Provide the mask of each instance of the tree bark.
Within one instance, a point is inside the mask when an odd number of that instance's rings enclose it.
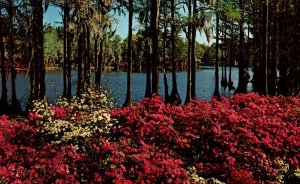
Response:
[[[227,81],[226,64],[226,59],[227,55],[226,51],[227,37],[226,32],[227,30],[226,25],[226,21],[224,21],[223,26],[224,26],[223,28],[223,32],[222,37],[223,35],[223,41],[224,39],[222,46],[223,46],[222,53],[222,73],[221,86],[225,88],[227,87]]]
[[[12,113],[17,113],[20,111],[21,111],[20,105],[17,99],[16,94],[16,85],[15,81],[16,77],[15,63],[14,56],[15,49],[14,38],[14,32],[13,28],[14,24],[13,20],[14,16],[14,10],[13,1],[9,1],[8,6],[9,24],[10,22],[9,33],[9,52],[8,52],[10,64],[11,83],[11,95],[12,93],[11,100],[11,107]]]
[[[219,91],[219,59],[218,55],[219,49],[219,12],[217,11],[219,11],[217,8],[216,13],[216,54],[215,58],[216,56],[215,63],[215,87],[213,95],[215,97],[219,100],[221,99]]]
[[[192,98],[191,95],[191,87],[192,83],[191,78],[191,26],[189,23],[188,27],[188,31],[187,35],[188,45],[187,62],[187,89],[185,103],[186,104],[190,102]],[[193,1],[189,0],[188,5],[188,14],[189,20],[191,17],[192,6],[192,2]]]
[[[175,53],[175,8],[174,1],[171,1],[171,18],[172,22],[171,27],[171,54],[172,72],[172,90],[170,95],[169,102],[175,104],[180,104],[181,102],[181,100],[178,91],[177,87],[176,72],[177,66],[176,68]]]
[[[79,23],[79,27],[78,44],[78,49],[77,51],[78,55],[77,59],[78,65],[78,72],[77,91],[77,95],[79,98],[84,91],[84,84],[83,69],[83,64],[85,48],[84,47],[84,36],[85,32],[84,31],[84,27],[81,22],[80,20]]]
[[[225,29],[224,34],[224,77],[225,83],[224,85],[226,88],[228,83],[227,78],[227,61],[228,55],[227,40],[227,22],[224,23],[225,28],[223,29]]]
[[[0,42],[1,62],[1,77],[2,91],[0,103],[0,113],[5,113],[7,112],[8,102],[7,88],[6,71],[5,59],[6,60],[4,53],[5,52],[4,48],[3,35],[2,35],[4,31],[3,31],[4,29],[2,25],[3,25],[1,22],[0,27]],[[0,8],[0,18],[2,15],[1,9]]]
[[[71,56],[72,40],[70,32],[68,28],[70,20],[70,9],[68,5],[66,6],[67,18],[66,20],[67,26],[67,30],[66,34],[67,38],[66,42],[67,42],[66,48],[67,50],[67,82],[67,99],[70,101],[72,97],[72,76],[71,72],[72,68],[71,63]]]
[[[123,106],[129,106],[131,105],[132,95],[132,58],[132,26],[134,9],[133,4],[133,0],[129,0],[129,20],[128,37],[128,42],[127,59],[127,87],[126,98],[124,103]]]
[[[239,22],[239,32],[240,30],[239,37],[239,77],[238,86],[236,92],[237,93],[246,93],[247,89],[247,85],[246,76],[248,72],[245,67],[245,58],[244,54],[245,52],[245,48],[244,46],[245,44],[243,24],[244,26],[244,4],[243,0],[239,0],[239,7],[242,12],[241,18]]]
[[[99,41],[99,36],[95,36],[94,47],[94,53],[95,69],[95,84],[96,88],[99,88],[100,86],[98,75],[97,73],[98,69],[98,60],[99,50],[98,45],[99,47],[98,39]]]
[[[152,94],[157,94],[158,96],[159,90],[159,54],[158,47],[159,27],[159,14],[160,0],[151,0],[151,22],[150,27],[152,35],[152,57],[151,55],[152,63]]]
[[[63,20],[63,28],[64,26],[63,35],[63,56],[64,60],[63,65],[63,95],[62,95],[65,99],[67,96],[67,18],[68,14],[67,9],[68,4],[67,4],[66,0],[65,0],[63,9],[64,13]]]
[[[279,45],[281,50],[279,57],[279,76],[278,91],[277,89],[278,94],[283,95],[288,95],[289,90],[288,79],[288,67],[289,59],[287,53],[287,49],[288,45],[287,40],[288,40],[287,36],[288,32],[284,27],[285,24],[286,26],[286,14],[288,3],[287,1],[283,1],[282,8],[284,13],[283,13],[279,23],[280,25],[279,27],[280,41]]]
[[[103,41],[104,43],[103,37],[100,41],[99,50],[100,48],[98,59],[98,66],[97,71],[99,83],[100,86],[101,82],[101,78],[102,68],[102,64],[104,60],[103,59],[103,48],[104,50],[103,45]]]
[[[230,45],[230,54],[229,61],[230,59],[229,64],[229,73],[228,86],[229,90],[235,90],[235,87],[233,86],[232,75],[233,56],[234,42],[231,42]],[[232,24],[231,29],[231,34],[232,36],[234,32],[233,29],[234,29]]]
[[[164,76],[164,81],[165,97],[165,104],[170,103],[170,100],[168,87],[167,72],[166,59],[166,55],[167,39],[168,35],[167,34],[168,29],[167,28],[167,24],[166,21],[163,25],[164,29],[163,38],[163,62],[164,68],[163,72]],[[166,15],[166,14],[164,11],[165,15]],[[164,10],[165,11],[165,7]]]
[[[37,59],[39,63],[39,74],[40,72],[39,79],[40,88],[39,99],[41,100],[45,100],[46,90],[45,76],[45,72],[44,53],[44,44],[43,25],[43,5],[42,1],[37,1],[38,12],[37,14],[38,18],[37,21],[38,19],[37,25],[38,23],[37,45],[38,45],[37,52],[38,54]]]
[[[262,39],[262,70],[262,93],[264,95],[268,95],[268,61],[269,43],[268,36],[269,38],[268,21],[268,0],[265,0],[262,5],[262,34],[263,32]]]
[[[260,17],[258,12],[259,10],[256,0],[253,4],[253,10],[252,14],[253,18],[253,25],[254,29],[253,38],[254,58],[253,65],[253,77],[252,82],[253,80],[253,85],[254,91],[259,91],[259,78],[260,80],[259,73],[259,67],[261,57],[260,56],[260,51],[259,47],[260,43],[259,28],[259,26],[258,26],[260,22],[259,17]]]
[[[144,56],[146,63],[146,85],[145,96],[146,98],[150,98],[151,96],[151,59],[149,59],[149,54],[150,48],[149,50],[149,45],[148,38],[149,40],[148,26],[148,22],[149,16],[148,12],[149,8],[148,5],[148,1],[146,1],[146,9],[147,9],[146,13],[145,24],[145,28],[144,32],[146,40],[145,43]]]
[[[44,53],[44,48],[43,27],[43,5],[42,1],[34,0],[32,0],[33,10],[33,33],[37,35],[34,38],[34,65],[35,75],[34,79],[35,83],[35,99],[44,100],[45,100],[46,89],[45,78],[45,74]]]
[[[84,67],[84,80],[85,90],[89,89],[91,86],[91,79],[90,75],[91,76],[90,72],[91,68],[90,61],[90,29],[88,25],[86,25],[85,28],[86,32],[84,33],[86,34],[85,39],[85,50]]]
[[[193,21],[193,25],[191,25],[191,59],[191,97],[192,99],[196,98],[196,58],[195,54],[196,48],[196,26],[194,22]],[[193,2],[193,17],[196,18],[198,13],[197,6],[197,1],[195,0]]]
[[[276,3],[275,8],[275,13],[273,13],[273,20],[275,21],[275,25],[273,29],[273,37],[272,42],[273,40],[272,47],[272,59],[270,65],[270,69],[269,86],[269,90],[268,90],[270,95],[276,95],[276,85],[277,69],[277,65],[279,62],[279,26],[278,21],[279,5],[280,4]]]

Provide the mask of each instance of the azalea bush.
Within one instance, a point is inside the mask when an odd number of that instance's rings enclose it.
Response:
[[[29,125],[10,121],[5,115],[0,118],[0,179],[1,183],[36,183],[52,183],[60,181],[69,181],[72,183],[76,181],[76,174],[69,171],[76,166],[71,164],[77,159],[76,154],[77,155],[75,147],[71,146],[67,146],[59,147],[55,145],[47,145],[41,138],[36,129]]]
[[[44,134],[48,142],[64,145],[72,144],[78,148],[80,148],[84,141],[96,134],[108,134],[112,126],[113,126],[109,111],[114,105],[112,99],[108,97],[108,92],[102,89],[100,90],[93,90],[89,89],[86,93],[82,94],[80,98],[75,96],[70,102],[63,98],[58,100],[55,106],[46,104],[42,101],[34,101],[33,108],[29,114],[31,122],[33,122],[41,133]]]
[[[300,181],[300,97],[262,97],[254,93],[244,95],[238,95],[218,101],[214,99],[210,102],[195,100],[186,105],[165,105],[162,98],[155,96],[150,99],[145,99],[133,106],[112,110],[107,106],[101,104],[93,106],[88,100],[93,95],[87,95],[87,100],[74,99],[71,103],[62,100],[58,106],[48,106],[42,103],[32,112],[28,121],[17,123],[4,116],[0,118],[0,181],[10,183],[146,183],[231,183],[235,184],[246,183],[284,183],[288,181]],[[72,132],[76,132],[80,126],[83,130],[80,134],[69,135]],[[100,101],[104,96],[98,96]],[[98,129],[90,128],[85,127],[98,127]],[[93,118],[94,111],[98,111]]]
[[[145,99],[143,102],[132,107],[116,110],[112,112],[113,117],[120,119],[122,124],[120,129],[116,129],[114,133],[132,140],[138,141],[142,140],[149,145],[157,146],[162,150],[167,151],[171,151],[187,165],[194,165],[198,170],[198,174],[207,178],[212,177],[216,177],[222,181],[230,183],[244,183],[246,178],[247,183],[265,182],[269,183],[276,182],[282,182],[299,169],[300,163],[300,102],[299,97],[261,97],[255,93],[251,93],[246,95],[236,95],[230,98],[225,98],[220,102],[214,99],[210,102],[201,101],[195,100],[185,106],[163,105],[161,97],[155,97],[151,99]]]

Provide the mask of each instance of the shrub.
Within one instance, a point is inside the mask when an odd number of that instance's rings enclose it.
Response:
[[[134,106],[111,110],[105,106],[98,106],[88,105],[91,109],[84,107],[87,102],[70,102],[61,101],[59,106],[53,106],[36,109],[31,115],[31,120],[24,123],[19,123],[11,121],[5,116],[0,117],[0,181],[10,183],[156,183],[222,183],[221,181],[234,184],[247,183],[291,183],[300,179],[299,169],[300,153],[300,97],[262,97],[254,93],[245,95],[238,95],[218,101],[214,99],[210,102],[195,100],[186,105],[165,105],[160,97],[155,96],[150,99],[145,99]],[[99,116],[103,117],[105,113],[109,113],[108,117],[98,120]],[[94,111],[100,112],[93,118]],[[102,130],[93,131],[95,126]],[[77,129],[82,132],[76,134]]]
[[[195,100],[185,106],[163,105],[160,97],[153,97],[152,100],[146,99],[136,106],[112,111],[112,116],[121,119],[121,128],[113,132],[136,141],[142,140],[149,145],[157,146],[162,150],[172,150],[185,164],[189,165],[202,166],[198,173],[207,178],[212,177],[216,177],[222,181],[237,183],[246,177],[249,183],[264,182],[279,182],[279,175],[283,174],[277,161],[280,160],[289,165],[289,170],[284,173],[284,177],[294,172],[299,168],[300,153],[300,128],[299,124],[300,116],[300,102],[299,97],[261,97],[255,93],[251,93],[246,95],[236,95],[230,98],[225,98],[220,102],[214,99],[210,102],[201,101]]]
[[[11,183],[54,183],[62,180],[71,182],[76,181],[75,178],[77,177],[76,173],[72,173],[70,170],[75,167],[71,163],[75,163],[77,157],[76,149],[71,146],[58,147],[54,145],[42,145],[43,142],[40,138],[37,131],[32,127],[23,123],[11,122],[5,115],[0,118],[0,178],[6,182]]]
[[[59,99],[56,106],[50,105],[51,106],[44,105],[44,102],[36,101],[33,109],[30,113],[30,120],[35,123],[38,129],[45,137],[49,143],[54,143],[62,145],[73,145],[81,149],[84,141],[87,141],[91,137],[97,134],[108,134],[113,124],[110,115],[110,110],[113,106],[112,100],[108,98],[106,91],[102,90],[98,91],[88,90],[88,92],[80,96],[82,98],[74,97],[70,102],[65,99]]]

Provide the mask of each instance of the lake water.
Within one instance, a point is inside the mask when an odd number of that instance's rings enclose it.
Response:
[[[214,84],[215,74],[214,67],[210,66],[203,66],[197,70],[196,75],[196,94],[199,99],[204,100],[210,100],[214,91]],[[116,103],[121,104],[125,101],[126,91],[126,79],[127,75],[126,72],[103,72],[101,79],[105,87],[111,91],[115,99]],[[46,94],[48,99],[50,103],[55,103],[55,100],[62,94],[63,86],[63,75],[62,71],[48,71],[46,74],[46,85],[47,90]],[[17,97],[21,102],[23,108],[28,98],[30,86],[29,81],[29,77],[30,76],[26,77],[26,72],[19,72],[16,79]],[[146,73],[132,73],[132,83],[133,101],[138,101],[144,97],[146,84]],[[177,73],[177,79],[178,89],[182,102],[184,102],[186,93],[187,71],[181,71]],[[236,88],[238,81],[238,68],[234,67],[232,70],[232,79]],[[232,95],[235,91],[229,91],[228,88],[224,89],[220,84],[220,94],[223,96],[228,96]],[[77,72],[73,71],[72,77],[73,87],[72,92],[74,96],[76,93],[76,88]],[[163,76],[160,72],[160,89],[159,93],[164,96]],[[172,81],[171,76],[171,72],[168,72],[168,78],[169,92],[171,92]],[[9,98],[11,95],[10,91],[11,87],[10,76],[9,75],[7,84],[8,86],[8,92]],[[248,85],[248,91],[252,91],[252,85],[250,82]],[[221,81],[221,68],[219,68],[219,75]],[[252,71],[249,71],[251,77],[252,79]],[[229,75],[229,68],[227,73]],[[1,86],[0,91],[1,93]]]

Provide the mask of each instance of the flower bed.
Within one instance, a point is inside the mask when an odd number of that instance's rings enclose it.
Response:
[[[145,99],[141,102],[131,107],[111,110],[106,106],[99,105],[94,109],[78,108],[78,103],[63,103],[59,106],[52,106],[31,114],[30,121],[22,123],[13,122],[3,115],[0,119],[0,182],[15,183],[157,183],[209,183],[204,178],[217,178],[208,180],[215,183],[222,181],[226,183],[284,183],[290,178],[296,179],[300,177],[300,97],[261,97],[254,93],[245,95],[236,95],[230,98],[224,98],[221,102],[214,100],[208,102],[195,100],[184,106],[164,105],[162,99],[156,96],[151,99]],[[81,134],[67,134],[82,128]],[[87,102],[82,102],[81,107],[85,106]],[[93,117],[95,111],[100,112]]]

